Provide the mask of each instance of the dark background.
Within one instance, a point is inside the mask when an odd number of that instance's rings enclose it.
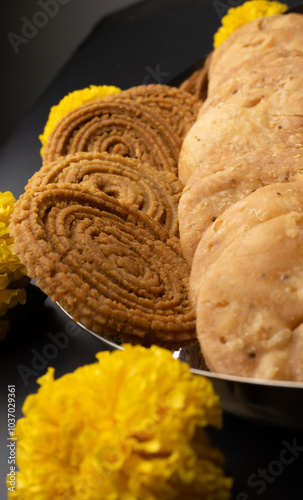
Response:
[[[140,3],[145,0],[19,0],[9,0],[2,9],[0,19],[1,89],[1,105],[0,142],[9,134],[54,77],[96,24],[107,15],[129,5]]]
[[[3,69],[1,79],[1,100],[0,191],[10,190],[16,198],[23,192],[26,182],[41,165],[39,135],[43,130],[50,108],[69,92],[93,84],[111,84],[123,88],[144,83],[166,83],[211,51],[213,34],[220,25],[220,17],[230,7],[240,3],[232,0],[195,1],[177,0],[144,0],[108,16],[103,15],[124,2],[110,2],[71,0],[65,5],[60,5],[60,11],[26,44],[20,45],[20,52],[15,54],[7,38],[9,32],[21,34],[22,16],[32,19],[39,8],[37,1],[21,1],[13,0],[5,5],[5,11],[1,19],[1,59]],[[95,353],[109,347],[80,329],[73,330],[73,323],[55,304],[38,293],[33,300],[29,297],[27,306],[14,311],[13,328],[0,346],[1,413],[0,500],[7,498],[4,478],[7,471],[7,386],[15,383],[17,396],[16,419],[22,415],[21,407],[26,396],[37,390],[36,378],[44,373],[48,366],[54,366],[57,377],[87,363],[95,362]],[[235,500],[298,500],[303,498],[302,472],[303,468],[303,452],[299,452],[295,460],[269,481],[265,480],[265,490],[261,493],[249,484],[249,477],[270,471],[287,443],[297,440],[298,445],[303,446],[303,436],[294,429],[282,429],[254,424],[225,414],[223,431],[209,431],[214,443],[222,449],[226,457],[226,471],[235,478]],[[290,6],[299,2],[289,2]]]
[[[176,10],[185,5],[204,4],[205,0],[193,1],[171,0],[167,2],[156,0],[18,0],[10,0],[2,10],[0,18],[0,36],[1,76],[0,82],[1,98],[0,144],[10,133],[42,93],[94,27],[103,19],[110,14],[132,6],[127,15],[134,18],[148,12],[153,12],[160,8],[164,11],[171,11]],[[220,12],[232,4],[236,4],[238,0],[215,0],[219,5]],[[109,46],[104,46],[104,52],[108,52]],[[100,63],[104,54],[100,54]],[[219,22],[219,15],[214,10]],[[180,33],[181,39],[184,34]]]

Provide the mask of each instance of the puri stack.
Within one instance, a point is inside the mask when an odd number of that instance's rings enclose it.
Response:
[[[184,139],[179,158],[179,177],[185,185],[179,205],[180,236],[183,253],[191,267],[190,282],[190,297],[196,311],[197,335],[209,370],[225,374],[266,379],[303,381],[303,108],[303,17],[297,13],[261,18],[244,25],[227,38],[211,55],[208,70],[208,92],[195,123]]]

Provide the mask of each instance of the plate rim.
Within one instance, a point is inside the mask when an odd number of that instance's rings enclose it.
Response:
[[[213,379],[225,382],[231,382],[244,384],[252,386],[275,387],[280,388],[303,389],[303,382],[271,380],[236,376],[224,374],[193,368],[189,364],[190,372],[196,375],[203,376],[209,379]],[[101,334],[96,333],[81,323],[75,320],[70,313],[67,312],[59,302],[56,302],[57,306],[76,324],[85,331],[102,342],[118,350],[124,350],[124,347],[114,340],[111,340],[105,337]],[[175,350],[172,355],[176,360],[178,357],[173,355],[179,351]]]

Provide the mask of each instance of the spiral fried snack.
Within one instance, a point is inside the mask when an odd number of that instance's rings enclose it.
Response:
[[[188,299],[188,285],[189,269],[181,253],[178,239],[172,236],[156,221],[140,211],[122,204],[117,200],[102,193],[89,192],[87,186],[64,183],[41,186],[34,191],[28,190],[18,199],[11,222],[11,230],[15,240],[15,249],[27,267],[29,275],[36,280],[37,284],[53,301],[57,301],[74,319],[95,332],[110,338],[119,337],[121,341],[139,342],[145,345],[157,344],[174,348],[195,343],[196,339],[194,314]]]
[[[106,100],[124,103],[128,102],[139,107],[143,106],[162,121],[166,122],[182,142],[186,134],[195,121],[202,102],[197,97],[182,89],[162,84],[151,84],[147,85],[135,86],[120,93],[114,96],[108,96]]]
[[[206,271],[197,291],[197,333],[207,365],[211,370],[225,374],[267,379],[299,381],[303,381],[303,320],[302,303],[303,281],[303,182],[299,179],[284,185],[277,183],[262,188],[224,212],[217,227],[211,228],[201,240],[195,255],[192,273]]]
[[[189,94],[176,89],[171,89],[162,85],[156,86],[146,86],[136,87],[120,93],[120,98],[115,94],[105,99],[82,105],[65,115],[57,124],[48,139],[44,149],[43,164],[56,160],[58,157],[85,151],[107,152],[138,159],[143,163],[148,163],[159,170],[166,170],[177,174],[177,165],[179,153],[184,135],[189,128],[195,121],[200,105],[199,101]],[[163,94],[163,87],[168,90]]]
[[[177,172],[177,164],[180,147],[180,140],[165,124],[155,117],[145,108],[127,103],[111,102],[104,100],[82,105],[65,115],[57,124],[47,140],[44,150],[43,159],[44,164],[54,161],[60,157],[85,151],[92,152],[107,152],[133,158],[137,158],[143,163],[147,163],[161,170]]]
[[[86,153],[82,152],[74,155],[68,155],[42,167],[29,181],[26,189],[36,190],[38,186],[61,182],[67,182],[73,184],[83,184],[92,192],[102,192],[116,199],[123,204],[129,205],[140,210],[149,216],[154,218],[164,226],[170,234],[179,235],[178,224],[178,204],[183,188],[181,181],[171,172],[160,172],[148,165],[143,165],[137,160],[107,153]]]

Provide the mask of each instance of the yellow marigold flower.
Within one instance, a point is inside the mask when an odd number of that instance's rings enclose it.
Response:
[[[219,399],[208,379],[191,374],[187,364],[174,359],[169,351],[155,346],[148,349],[138,346],[126,345],[124,351],[102,352],[96,355],[99,362],[79,368],[74,372],[54,380],[54,369],[50,368],[46,374],[38,380],[40,387],[37,394],[27,396],[23,408],[24,418],[19,420],[16,427],[18,472],[16,478],[16,492],[9,492],[9,500],[60,500],[65,499],[92,500],[162,500],[187,498],[191,500],[228,500],[233,481],[225,476],[222,467],[223,457],[219,449],[213,448],[204,427],[210,425],[220,428],[222,421],[222,413]]]
[[[287,11],[288,7],[286,4],[270,0],[250,0],[235,8],[230,8],[222,19],[222,24],[214,36],[214,48],[216,48],[232,33],[242,26],[257,18],[269,16],[283,13]]]
[[[101,86],[90,85],[90,87],[74,91],[63,97],[59,103],[51,108],[48,119],[43,132],[39,137],[42,144],[41,155],[43,154],[43,148],[49,135],[59,120],[67,113],[83,104],[99,99],[103,99],[108,95],[117,93],[121,91],[118,87],[105,85]]]
[[[10,236],[9,223],[9,219],[13,211],[15,199],[11,192],[8,191],[0,194],[0,316],[4,316],[9,308],[13,307],[19,303],[24,304],[26,300],[26,294],[25,289],[14,286],[27,275],[26,267],[22,264],[17,256],[14,252],[14,239]]]

